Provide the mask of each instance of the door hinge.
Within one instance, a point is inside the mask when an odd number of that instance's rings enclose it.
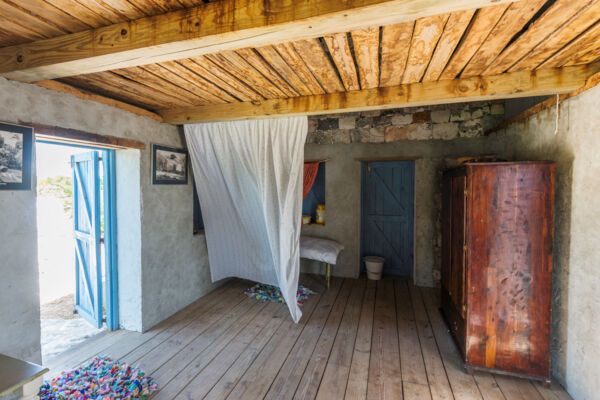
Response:
[[[463,250],[466,251],[468,250],[468,245],[464,244],[466,245],[463,245]]]
[[[465,189],[464,192],[464,196],[468,196],[468,190]]]

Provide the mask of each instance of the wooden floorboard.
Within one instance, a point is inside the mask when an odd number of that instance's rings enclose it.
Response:
[[[244,295],[243,290],[253,284],[240,280],[231,281],[144,333],[121,331],[103,333],[51,360],[48,377],[72,368],[97,355],[106,355],[141,367],[158,382],[159,390],[151,399],[320,399],[400,399],[567,400],[571,398],[556,381],[547,388],[534,381],[481,372],[470,374],[464,370],[459,353],[439,312],[439,295],[436,289],[415,287],[408,279],[386,278],[380,282],[334,278],[329,289],[324,286],[321,278],[303,275],[300,282],[318,292],[302,305],[303,316],[297,325],[292,321],[284,304],[259,302]]]

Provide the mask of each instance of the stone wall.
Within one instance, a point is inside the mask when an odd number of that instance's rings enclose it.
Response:
[[[434,286],[439,282],[441,258],[441,171],[452,164],[457,157],[495,153],[506,157],[506,144],[500,140],[484,136],[485,131],[503,120],[503,102],[481,102],[422,108],[412,108],[336,115],[309,117],[309,134],[305,152],[306,159],[328,159],[326,169],[326,226],[304,226],[303,233],[337,240],[346,246],[332,272],[336,276],[357,277],[361,267],[360,254],[361,164],[356,158],[406,158],[415,160],[415,264],[413,276],[416,283],[425,286]],[[305,271],[317,272],[323,266],[302,259],[302,266]]]
[[[479,102],[427,107],[421,107],[331,115],[309,117],[309,125],[307,143],[316,144],[384,143],[407,140],[429,140],[433,139],[448,140],[459,138],[470,138],[482,136],[489,129],[497,125],[504,117],[504,101],[498,102]]]

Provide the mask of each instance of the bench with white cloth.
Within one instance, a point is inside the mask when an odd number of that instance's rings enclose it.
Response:
[[[321,262],[326,263],[327,267],[326,274],[327,288],[330,284],[331,266],[336,264],[338,255],[344,248],[344,246],[335,240],[319,238],[305,235],[300,235],[300,258],[315,260]]]

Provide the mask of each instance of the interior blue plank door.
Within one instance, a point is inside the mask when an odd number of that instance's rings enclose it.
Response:
[[[412,276],[413,270],[414,248],[414,161],[382,161],[380,162],[364,162],[362,173],[362,195],[361,256],[375,255],[385,258],[383,273],[397,275]]]
[[[71,164],[73,171],[73,218],[74,222],[76,277],[75,308],[82,317],[98,328],[102,326],[103,319],[102,300],[101,245],[100,247],[101,229],[99,161],[99,156],[96,150],[88,153],[72,155]]]

